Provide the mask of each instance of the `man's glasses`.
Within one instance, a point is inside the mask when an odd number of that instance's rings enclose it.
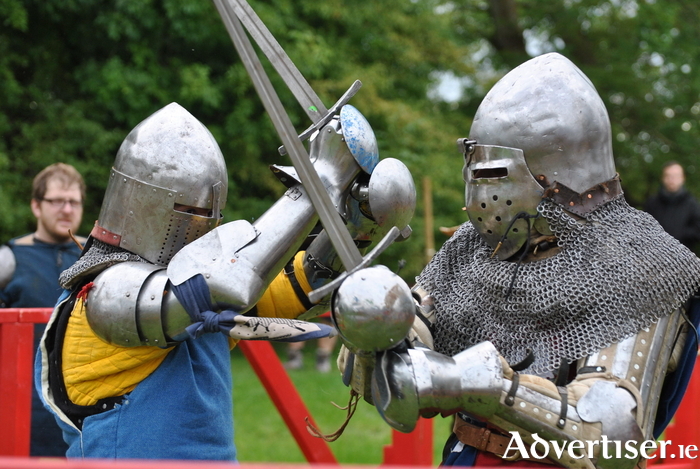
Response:
[[[82,201],[75,200],[69,199],[62,199],[56,198],[52,199],[44,198],[40,200],[49,203],[53,208],[58,209],[62,209],[68,202],[73,209],[77,209],[82,207]]]

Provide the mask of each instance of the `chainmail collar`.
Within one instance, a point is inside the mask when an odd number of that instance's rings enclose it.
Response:
[[[62,288],[69,289],[78,284],[82,279],[96,275],[107,268],[118,263],[131,261],[134,262],[149,262],[139,256],[121,248],[110,245],[91,237],[86,244],[84,253],[81,256],[73,265],[61,273],[59,277],[59,283]]]
[[[491,341],[510,364],[524,360],[528,348],[533,351],[535,359],[527,373],[547,374],[558,368],[562,359],[570,362],[593,353],[650,325],[683,305],[700,285],[700,260],[689,250],[665,232],[649,214],[634,209],[620,196],[592,212],[578,222],[551,200],[544,198],[537,210],[548,221],[562,251],[554,256],[519,266],[510,296],[506,299],[506,292],[511,284],[516,263],[491,258],[492,250],[481,238],[471,223],[467,222],[449,239],[417,278],[417,283],[433,295],[438,319],[434,331],[435,350],[450,356],[482,341]]]

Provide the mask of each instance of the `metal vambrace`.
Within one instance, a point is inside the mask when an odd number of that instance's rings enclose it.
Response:
[[[185,329],[192,321],[172,291],[171,285],[179,285],[197,275],[202,275],[208,287],[215,310],[229,309],[243,314],[255,305],[271,282],[298,249],[319,218],[303,185],[293,185],[277,202],[252,224],[243,220],[233,221],[218,227],[184,247],[173,257],[166,269],[149,264],[123,263],[108,268],[95,279],[87,307],[88,321],[97,335],[113,344],[129,346],[145,344],[162,346],[167,342],[183,340],[187,337]],[[344,206],[352,184],[362,170],[348,148],[336,120],[331,120],[312,144],[314,166],[337,208]]]
[[[505,434],[516,431],[528,449],[534,443],[548,445],[547,459],[565,467],[634,468],[641,456],[642,442],[653,439],[652,430],[662,384],[674,349],[682,346],[686,332],[682,331],[681,314],[677,312],[660,319],[657,323],[624,340],[578,362],[578,375],[568,386],[558,387],[544,378],[514,372],[490,342],[483,342],[460,353],[451,358],[426,349],[390,350],[379,355],[373,376],[372,389],[374,403],[382,417],[395,429],[405,432],[412,431],[419,416],[447,415],[460,411],[470,415]],[[520,455],[514,447],[502,457],[506,459],[518,459]]]
[[[304,241],[318,220],[317,212],[303,186],[296,185],[287,190],[283,197],[251,225],[245,221],[236,221],[217,228],[185,247],[174,256],[168,267],[168,275],[174,285],[178,285],[199,273],[203,275],[210,289],[213,303],[218,307],[244,312],[255,304],[274,277],[278,274]],[[362,170],[344,142],[342,131],[334,120],[323,128],[312,144],[312,159],[316,170],[337,209],[344,206],[351,184]]]

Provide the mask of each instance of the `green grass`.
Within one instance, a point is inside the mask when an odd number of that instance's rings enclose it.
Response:
[[[235,437],[240,462],[252,462],[306,463],[305,458],[251,367],[237,348],[232,353],[232,365],[234,385],[233,399],[234,405]],[[314,365],[315,344],[311,343],[305,347],[304,369],[288,372],[304,402],[321,431],[328,433],[335,431],[344,421],[346,413],[330,403],[346,406],[349,396],[349,389],[342,384],[339,373],[335,367],[331,373],[323,374],[316,371]],[[381,464],[383,457],[383,447],[391,443],[391,429],[382,419],[373,406],[361,400],[353,417],[340,438],[328,445],[340,464]],[[448,435],[451,419],[433,418],[434,426],[433,459],[436,466],[439,462],[441,449]],[[279,357],[284,357],[284,344],[274,344]]]

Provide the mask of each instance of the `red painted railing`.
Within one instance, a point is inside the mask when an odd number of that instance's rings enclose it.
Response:
[[[27,308],[23,309],[0,309],[0,469],[167,469],[189,469],[196,463],[177,461],[118,461],[47,459],[27,457],[29,450],[34,323],[46,323],[51,313],[49,308]],[[310,414],[271,345],[263,341],[248,342],[242,341],[239,345],[277,408],[308,462],[313,464],[315,469],[337,468],[337,462],[326,442],[307,433],[304,417]],[[650,464],[663,464],[664,469],[700,469],[700,374],[696,371],[674,420],[665,432],[664,441],[670,441],[665,461],[651,460]],[[384,465],[428,467],[432,465],[432,420],[422,420],[410,435],[393,431],[391,444],[384,448]],[[300,465],[282,464],[249,464],[236,467],[262,469]],[[203,462],[195,465],[213,469],[230,468],[232,464]],[[684,455],[678,452],[684,447]]]
[[[33,308],[29,309],[0,309],[0,456],[27,456],[29,451],[31,400],[33,349],[34,323],[46,323],[52,310],[45,308]]]

